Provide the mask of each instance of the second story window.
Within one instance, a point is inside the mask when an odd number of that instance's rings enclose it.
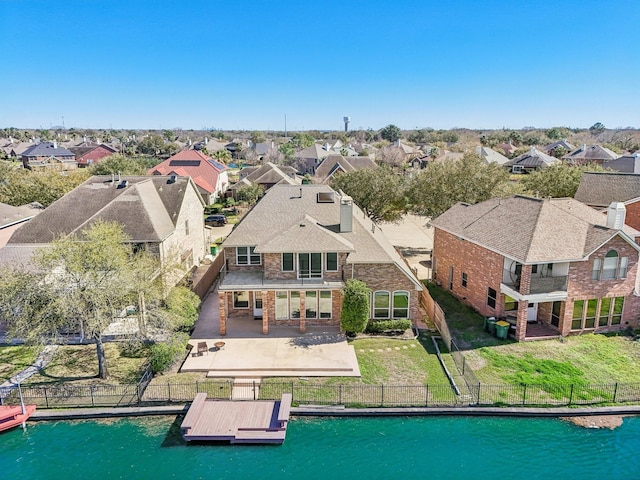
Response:
[[[236,247],[236,265],[261,265],[261,255],[254,252],[255,247]]]
[[[335,252],[330,252],[326,253],[326,271],[330,271],[333,272],[338,271],[338,254]]]
[[[626,278],[628,266],[628,257],[620,257],[616,250],[609,250],[602,260],[602,258],[595,258],[594,261],[592,275],[592,279],[597,280],[607,280],[621,278]]]
[[[285,272],[290,272],[294,271],[294,254],[292,253],[282,253],[282,271]]]
[[[298,253],[298,278],[322,278],[322,253]]]

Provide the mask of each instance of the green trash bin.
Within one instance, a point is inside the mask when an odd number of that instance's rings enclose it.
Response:
[[[217,245],[211,245],[210,250],[211,255],[217,255],[218,248]]]
[[[494,317],[490,317],[486,319],[487,325],[487,330],[490,335],[495,335],[496,331],[496,318]]]
[[[508,334],[510,326],[509,322],[503,321],[499,321],[495,323],[496,337],[500,339],[506,340],[508,338]]]

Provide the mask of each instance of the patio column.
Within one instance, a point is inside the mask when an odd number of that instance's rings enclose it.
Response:
[[[516,340],[520,342],[525,340],[526,336],[527,321],[528,301],[519,301],[518,304],[517,316],[516,325],[516,332],[515,334]]]
[[[261,292],[263,305],[262,312],[262,331],[263,335],[268,335],[269,331],[269,319],[268,314],[271,304],[269,296],[269,292],[265,291]]]
[[[222,336],[226,335],[226,319],[227,315],[226,300],[226,292],[218,292],[219,306],[219,334]]]
[[[306,329],[306,317],[305,296],[306,292],[303,290],[301,291],[300,292],[300,324],[299,329],[300,327],[300,333],[304,333]]]

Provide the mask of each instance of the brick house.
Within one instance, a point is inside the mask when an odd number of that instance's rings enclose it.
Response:
[[[104,158],[112,155],[118,151],[106,144],[100,144],[98,145],[86,145],[71,147],[68,149],[75,155],[79,168],[87,167],[98,162]]]
[[[174,155],[147,171],[149,175],[174,175],[184,177],[190,176],[193,180],[206,204],[214,203],[216,199],[222,197],[229,185],[228,170],[226,166],[197,150],[184,150]]]
[[[607,166],[607,162],[618,159],[619,155],[607,148],[599,145],[591,145],[583,144],[578,148],[561,157],[566,161],[574,165],[583,165],[595,163],[595,164]]]
[[[575,199],[603,212],[613,202],[620,202],[624,204],[626,209],[625,223],[640,231],[640,174],[603,172],[584,172],[580,184],[574,196]]]
[[[140,176],[128,176],[120,178],[109,176],[93,176],[52,204],[13,233],[6,246],[0,250],[0,265],[5,257],[15,257],[16,252],[24,251],[32,253],[32,249],[22,247],[46,245],[60,236],[78,232],[97,221],[114,221],[122,225],[125,233],[135,248],[143,248],[158,256],[162,267],[166,273],[164,278],[167,284],[175,284],[192,268],[198,266],[208,252],[208,240],[205,233],[203,210],[205,205],[192,180],[188,177]],[[25,258],[21,261],[26,265],[29,259]]]
[[[624,224],[625,210],[622,204],[614,204],[605,215],[573,199],[539,199],[516,195],[508,198],[490,200],[473,205],[459,203],[432,221],[434,227],[433,278],[457,298],[483,315],[504,318],[515,327],[514,337],[519,341],[531,339],[543,330],[547,336],[612,331],[639,326],[640,302],[637,281],[639,250],[636,237],[640,232]]]
[[[226,263],[219,283],[220,335],[226,334],[227,326],[237,318],[253,317],[262,320],[255,330],[267,335],[270,327],[280,325],[297,326],[303,332],[308,325],[339,325],[342,301],[341,291],[347,279],[354,278],[364,281],[371,290],[371,319],[407,318],[413,320],[418,317],[419,292],[423,287],[407,265],[383,235],[382,231],[354,205],[351,198],[336,192],[326,185],[274,185],[234,229],[222,245]]]
[[[37,168],[56,168],[62,170],[72,170],[77,169],[78,165],[76,161],[75,156],[72,152],[65,148],[61,147],[56,141],[52,142],[43,142],[33,145],[24,151],[21,156],[24,168],[32,169]]]

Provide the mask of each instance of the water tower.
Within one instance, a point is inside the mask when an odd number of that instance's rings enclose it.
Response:
[[[351,119],[347,116],[346,115],[343,119],[345,126],[345,130],[343,131],[347,132],[348,130],[348,126]]]

